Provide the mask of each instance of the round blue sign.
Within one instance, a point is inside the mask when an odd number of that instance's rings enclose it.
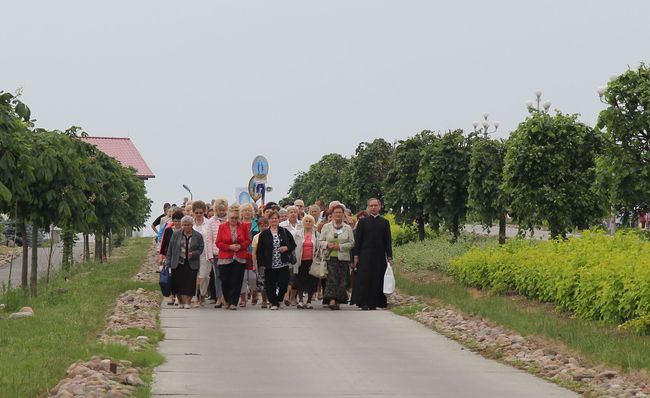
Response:
[[[261,178],[265,177],[268,173],[269,169],[269,165],[267,159],[263,156],[259,155],[254,158],[252,165],[252,172],[255,177]]]

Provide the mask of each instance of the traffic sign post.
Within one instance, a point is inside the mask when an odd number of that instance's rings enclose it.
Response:
[[[265,200],[265,194],[267,190],[267,177],[269,170],[269,164],[267,159],[261,155],[257,155],[252,162],[252,171],[253,175],[249,181],[248,186],[248,192],[252,200],[256,202],[261,199],[261,205],[264,206]]]

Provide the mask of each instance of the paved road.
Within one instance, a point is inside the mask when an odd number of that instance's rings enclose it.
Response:
[[[22,252],[22,248],[18,248],[19,252],[13,261],[13,268],[11,272],[12,286],[19,286],[21,282]],[[50,248],[38,248],[38,263],[39,275],[45,275],[47,272],[48,259]],[[60,243],[54,247],[52,255],[52,265],[51,269],[54,270],[60,266],[62,258],[62,245]],[[0,285],[7,282],[9,279],[10,264],[8,263],[0,266]],[[83,255],[83,242],[77,242],[74,251],[74,257],[75,261],[80,261]],[[31,272],[31,247],[29,250],[29,269],[28,276]]]
[[[216,310],[212,308],[185,310],[164,306],[160,319],[167,338],[160,344],[160,352],[169,360],[154,371],[153,397],[365,397],[577,397],[577,395],[526,373],[484,358],[461,348],[458,344],[428,329],[416,322],[387,311],[360,311],[347,308],[336,313],[326,309],[305,310],[285,309],[275,312],[253,308],[236,311]]]
[[[488,234],[481,225],[477,224],[465,224],[465,231],[484,235]],[[533,238],[540,240],[548,240],[550,236],[550,232],[546,230],[536,229]],[[515,238],[518,234],[518,228],[513,226],[507,225],[506,228],[506,238]],[[499,232],[498,224],[490,228],[489,235],[494,236],[498,236]],[[526,236],[530,237],[529,232]]]

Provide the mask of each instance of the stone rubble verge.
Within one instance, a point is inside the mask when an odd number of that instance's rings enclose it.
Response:
[[[139,370],[133,367],[130,361],[115,361],[110,358],[103,359],[96,356],[89,361],[78,361],[69,367],[66,374],[66,378],[62,379],[50,392],[50,397],[60,398],[83,397],[99,397],[116,398],[132,396],[135,391],[136,387],[144,384],[139,375]]]
[[[151,247],[144,262],[141,267],[139,271],[133,278],[135,281],[144,282],[158,282],[159,278],[159,257],[157,249],[157,244],[154,242]]]
[[[50,392],[49,397],[63,398],[80,397],[98,397],[117,398],[133,396],[137,387],[144,384],[140,376],[140,369],[133,367],[131,362],[123,360],[118,361],[111,358],[102,358],[95,356],[89,361],[77,361],[68,368],[66,375]],[[105,344],[117,344],[126,345],[131,351],[137,351],[152,347],[148,336],[124,336],[117,334],[121,331],[134,328],[149,330],[157,329],[157,317],[159,312],[161,299],[158,292],[152,292],[140,288],[124,292],[118,298],[114,310],[108,317],[108,324],[106,328],[98,337],[99,342]],[[144,281],[146,279],[135,279],[140,275],[151,275],[151,269],[157,280],[157,275],[151,261],[155,253],[152,247],[138,274],[133,279]]]
[[[536,340],[524,337],[515,332],[485,321],[477,317],[469,317],[449,307],[429,307],[425,306],[412,317],[419,322],[487,357],[496,358],[509,365],[526,370],[541,377],[591,397],[631,397],[642,398],[650,395],[650,388],[647,383],[647,376],[624,374],[602,366],[590,367],[586,362],[579,359],[566,348],[551,347]],[[395,293],[388,299],[391,305],[416,305],[421,304],[415,296],[405,296]]]
[[[122,294],[118,297],[117,304],[113,312],[108,319],[108,324],[106,329],[99,337],[99,342],[106,344],[118,344],[125,345],[131,350],[138,351],[147,348],[149,344],[149,338],[146,336],[123,336],[116,333],[127,329],[136,328],[147,330],[153,330],[157,329],[157,318],[160,308],[160,298],[158,292],[151,292],[140,288],[136,290],[130,290]]]

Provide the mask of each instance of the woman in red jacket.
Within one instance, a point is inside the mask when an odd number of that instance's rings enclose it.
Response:
[[[219,250],[218,259],[218,265],[222,283],[223,295],[226,301],[226,309],[236,310],[246,267],[246,261],[249,255],[247,249],[251,242],[250,233],[246,225],[240,222],[239,211],[231,208],[228,215],[228,221],[220,225],[217,234],[216,244]]]

